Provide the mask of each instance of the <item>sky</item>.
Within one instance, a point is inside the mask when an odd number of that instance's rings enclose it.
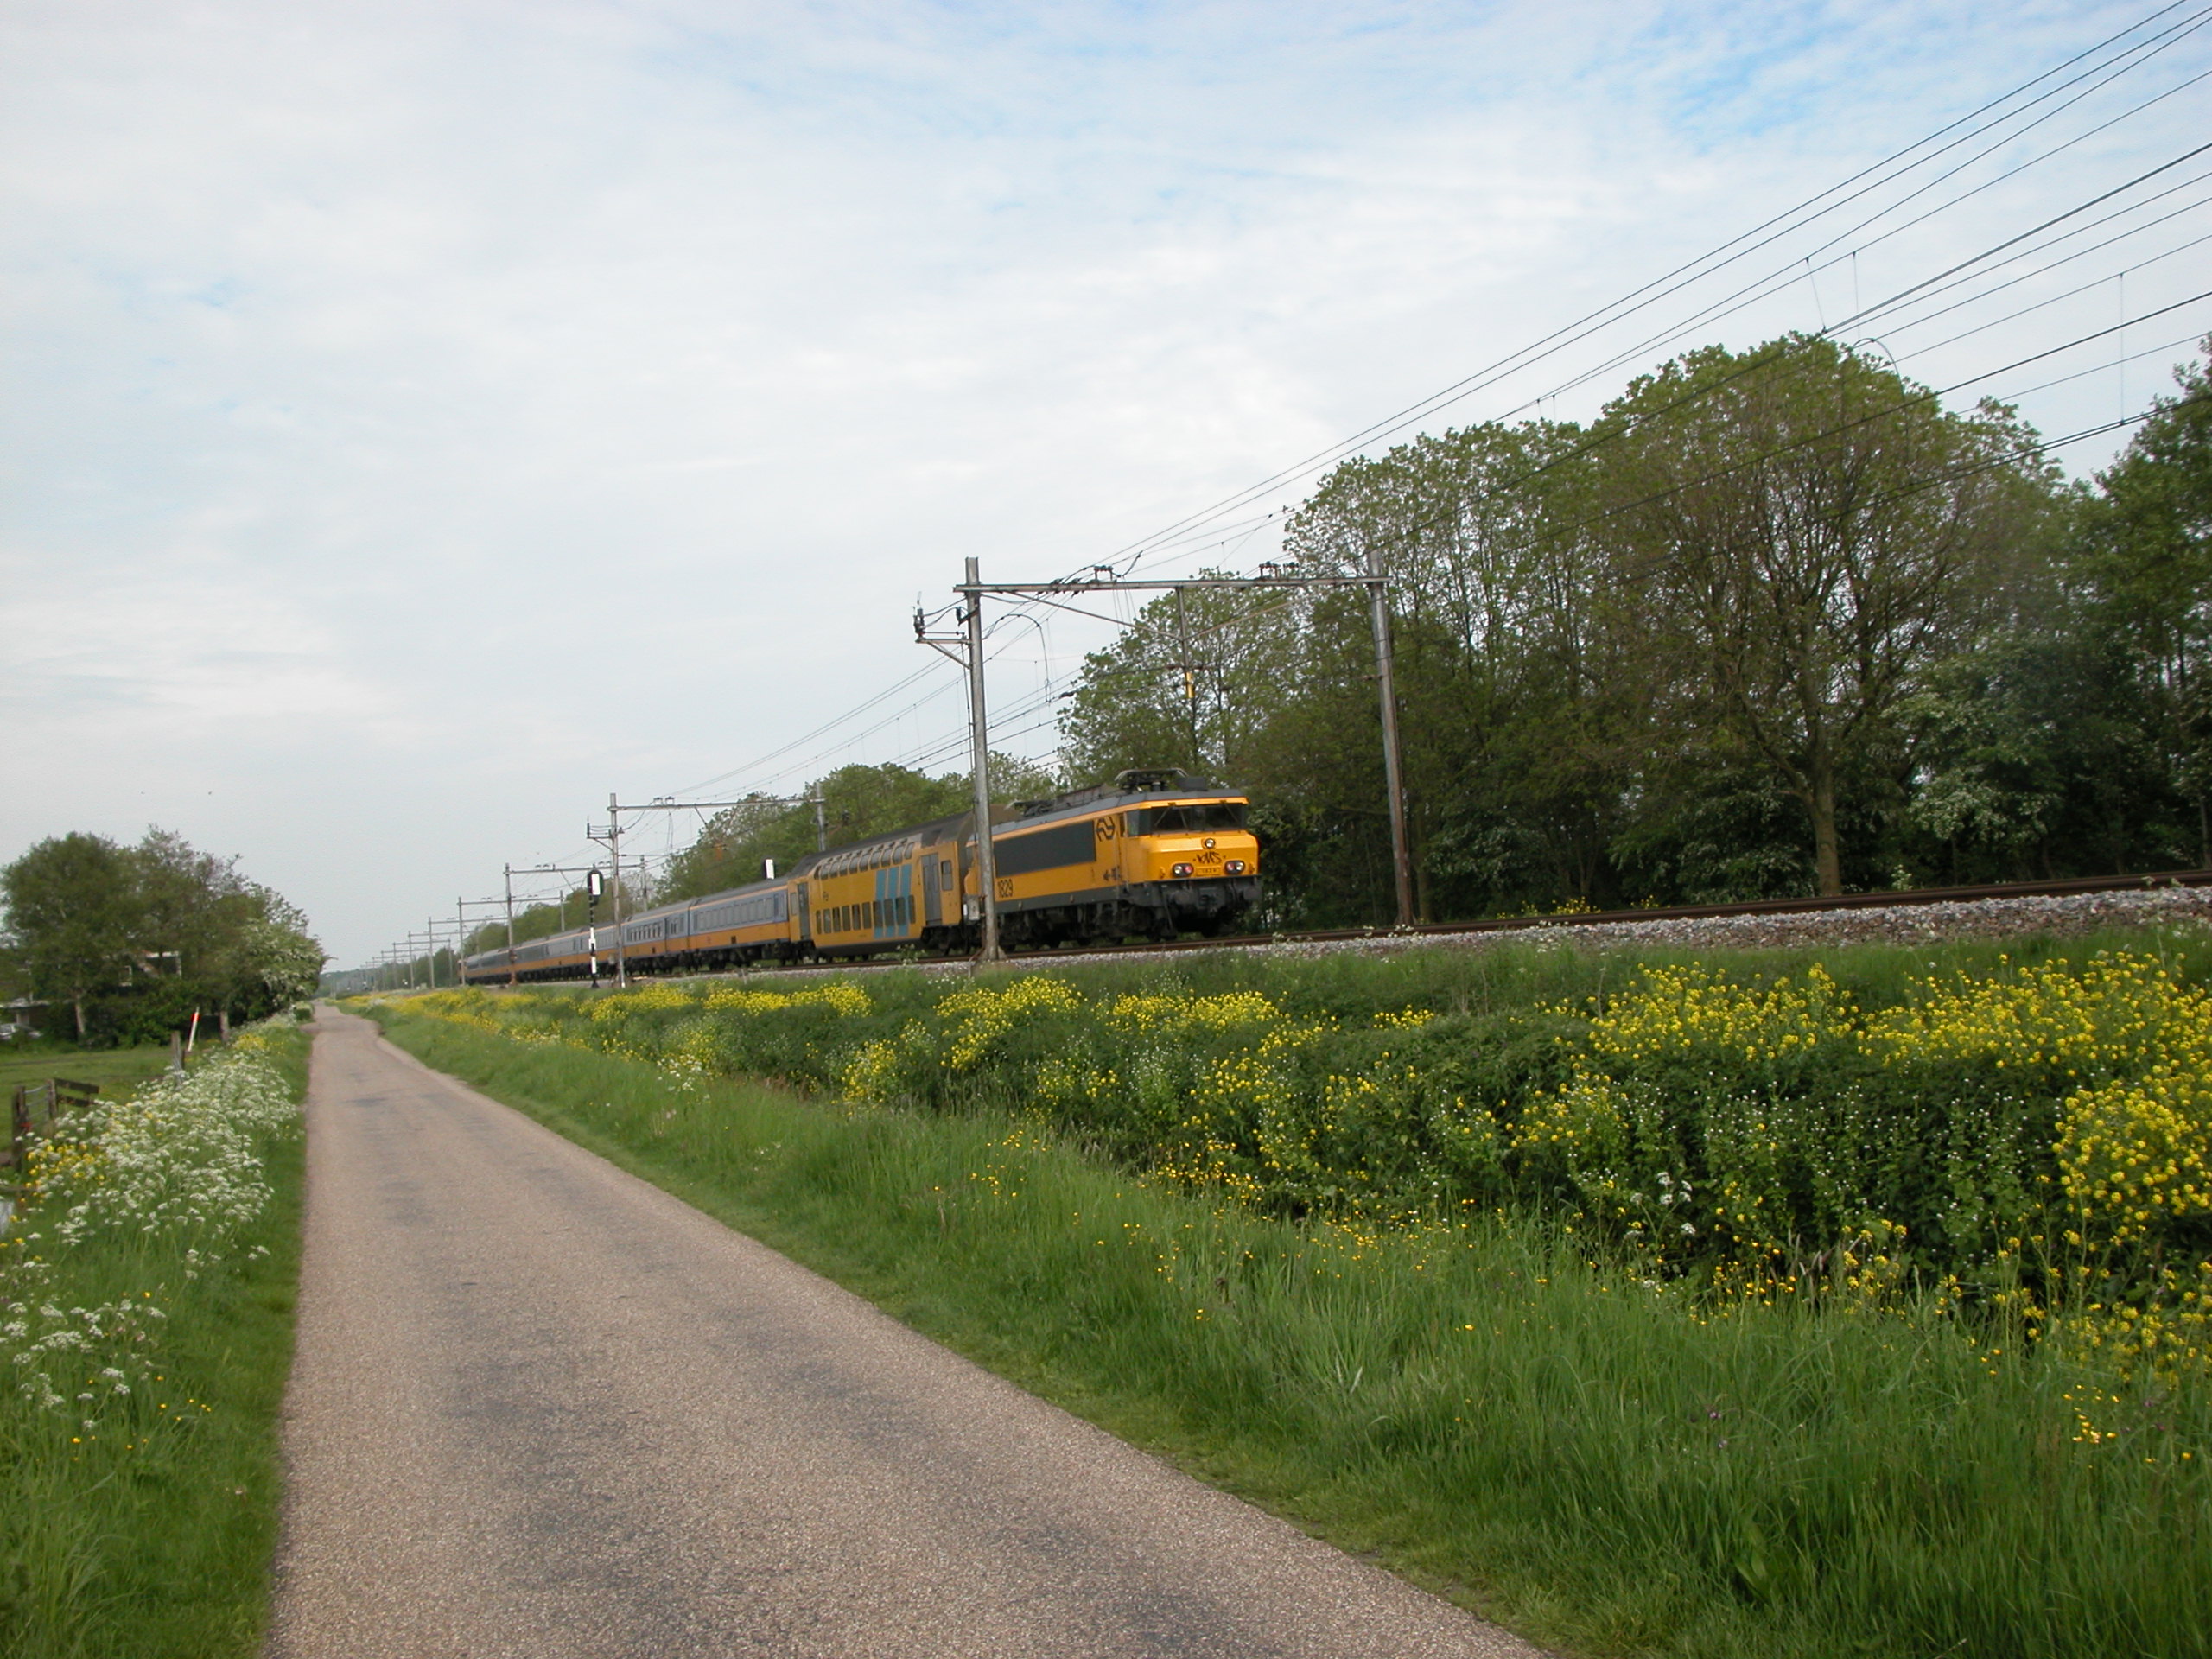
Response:
[[[302,905],[339,966],[501,889],[502,867],[582,862],[608,803],[785,791],[850,760],[960,766],[965,715],[956,671],[913,643],[913,607],[945,604],[969,556],[990,580],[1037,580],[1102,562],[1287,469],[1294,474],[1149,559],[1146,574],[1251,566],[1313,480],[1297,464],[1627,294],[2152,15],[2139,3],[1494,3],[880,4],[566,0],[276,3],[0,0],[0,862],[52,834],[173,829]],[[1982,283],[1844,331],[1929,385],[2009,397],[2052,437],[2139,410],[2211,325],[2203,156],[2131,185],[2204,141],[2212,32],[2186,3],[2132,37],[2159,49],[1859,205],[1798,229],[1696,287],[1427,415],[1421,428],[1544,413],[1580,419],[1674,351],[1826,327],[2113,188],[2125,218]],[[1049,701],[1107,630],[1057,614],[995,632],[990,686],[1004,748],[1050,758]],[[632,848],[680,846],[696,814],[636,817]],[[2054,452],[2076,476],[2110,461],[2124,429]],[[1701,308],[1762,275],[1771,291],[1746,307]]]

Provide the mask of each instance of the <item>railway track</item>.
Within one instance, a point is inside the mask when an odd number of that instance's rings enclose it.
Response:
[[[1277,932],[1116,944],[1081,945],[1015,953],[1007,959],[1014,966],[1195,951],[1337,944],[1444,941],[1457,938],[1518,932],[1564,932],[1611,925],[1737,918],[1783,917],[1833,912],[2212,887],[2212,868],[2133,875],[1859,893],[1842,895],[1491,918],[1462,922]],[[937,957],[914,959],[761,965],[726,972],[675,976],[683,979],[716,979],[775,975],[882,971],[895,968],[969,969],[973,957]]]
[[[1420,938],[1658,921],[1704,919],[1740,916],[1781,915],[2042,897],[2057,897],[2186,887],[2212,887],[2212,869],[2167,872],[2139,876],[2083,878],[2058,880],[1863,893],[1827,897],[1764,899],[1694,906],[1660,906],[1484,918],[1466,922],[1414,925],[1402,927],[1333,930],[1106,947],[1128,951],[1163,950],[1254,944],[1341,941],[1370,938]]]

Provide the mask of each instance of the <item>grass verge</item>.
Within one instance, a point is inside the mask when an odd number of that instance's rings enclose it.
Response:
[[[1601,1655],[2183,1656],[2212,1646],[2212,1427],[2199,1397],[2125,1398],[2050,1354],[1991,1353],[1931,1309],[1822,1313],[1745,1301],[1721,1313],[1585,1257],[1571,1240],[1504,1216],[1430,1231],[1301,1225],[1164,1192],[1085,1159],[1038,1126],[982,1109],[959,1116],[851,1108],[383,1008],[377,1013],[403,1046],[856,1290],[906,1322],[1105,1427],[1542,1640]]]
[[[27,1351],[40,1335],[73,1328],[90,1334],[84,1349],[55,1349],[11,1367],[0,1402],[0,1655],[9,1659],[196,1659],[257,1653],[264,1628],[280,1493],[276,1421],[290,1360],[298,1252],[303,1143],[295,1129],[252,1136],[266,1196],[236,1227],[94,1226],[75,1244],[60,1243],[66,1198],[27,1209],[0,1246],[0,1300],[10,1339],[0,1349]],[[257,1045],[296,1101],[304,1091],[308,1038],[296,1029],[276,1029]],[[81,1385],[98,1397],[45,1409],[17,1382],[39,1367],[67,1393]],[[110,1311],[131,1303],[159,1307],[163,1318],[131,1319]]]
[[[81,1050],[41,1044],[20,1052],[0,1052],[0,1094],[11,1095],[16,1085],[41,1083],[55,1077],[94,1084],[107,1096],[128,1095],[137,1086],[162,1071],[168,1065],[170,1052],[166,1044],[121,1048]]]

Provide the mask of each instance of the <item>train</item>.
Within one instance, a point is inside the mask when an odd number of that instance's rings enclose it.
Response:
[[[973,810],[810,855],[787,872],[722,892],[650,907],[628,917],[467,956],[461,969],[464,982],[486,985],[597,976],[613,970],[617,947],[628,973],[691,973],[757,965],[865,959],[904,952],[926,956],[967,955],[980,948],[982,928]],[[1260,855],[1245,795],[1177,768],[1123,770],[1109,783],[992,809],[990,827],[1001,940],[1009,950],[1230,932],[1260,900]]]

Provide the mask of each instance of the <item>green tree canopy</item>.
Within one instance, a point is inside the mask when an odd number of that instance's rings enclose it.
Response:
[[[2144,703],[2160,766],[2174,795],[2189,804],[2196,821],[2197,861],[2212,868],[2212,364],[2200,360],[2177,371],[2178,395],[2160,399],[2121,457],[2100,478],[2101,492],[2083,516],[2077,571],[2094,625],[2122,654]],[[2203,346],[2212,359],[2212,338]]]
[[[965,772],[932,778],[897,764],[842,766],[807,785],[796,802],[761,798],[724,810],[708,820],[691,845],[673,858],[655,882],[655,903],[697,897],[762,880],[767,860],[785,872],[815,850],[823,838],[831,849],[959,813],[969,808],[973,794]],[[1052,774],[1033,762],[995,753],[991,760],[994,797],[1002,801],[1050,793],[1058,785]],[[810,799],[823,802],[819,826]]]
[[[2192,486],[2202,412],[2183,398],[2147,431],[2101,496],[2136,540],[2094,583],[2068,563],[2068,528],[2082,511],[2015,415],[1999,406],[1954,411],[1884,362],[1819,338],[1789,336],[1746,351],[1694,351],[1636,380],[1588,426],[1533,420],[1431,434],[1337,467],[1288,519],[1284,550],[1307,572],[1389,575],[1408,820],[1420,908],[1428,916],[1778,895],[2145,856],[2171,829],[2171,799],[2145,797],[2135,761],[2097,770],[2088,741],[2142,749],[2149,702],[2115,682],[2115,662],[2164,692],[2167,772],[2206,752],[2189,710],[2202,708],[2199,507]],[[1089,659],[1064,720],[1066,750],[1085,772],[1186,755],[1251,791],[1274,920],[1313,924],[1386,919],[1391,884],[1372,640],[1359,594],[1207,594],[1147,606],[1132,629]],[[2127,650],[2089,643],[2088,588],[2133,596]],[[2095,718],[2054,730],[2070,686]],[[1984,706],[2017,690],[2042,701]]]
[[[69,1003],[79,1039],[86,1033],[86,1005],[88,996],[123,981],[136,963],[143,910],[137,892],[137,871],[128,852],[101,836],[73,833],[40,842],[0,872],[0,891],[6,901],[8,942],[33,995]]]
[[[2012,412],[1988,404],[1971,415],[1943,411],[1933,395],[1881,363],[1824,339],[1794,336],[1740,354],[1712,346],[1639,378],[1607,409],[1606,516],[1620,544],[1622,587],[1640,595],[1664,660],[1658,690],[1675,729],[1715,734],[1770,771],[1808,814],[1819,892],[1843,891],[1839,787],[1896,736],[1898,710],[1939,662],[1974,643],[1992,620],[2022,548],[2049,534],[2056,519],[2055,479]]]
[[[200,853],[172,832],[152,829],[136,847],[125,848],[99,836],[75,833],[41,842],[0,872],[0,897],[5,897],[5,947],[32,995],[71,1004],[79,1040],[90,1035],[90,1014],[96,1006],[115,1006],[120,1023],[129,1027],[138,1005],[253,1016],[311,992],[325,957],[302,913],[278,893],[244,878],[232,861]]]

